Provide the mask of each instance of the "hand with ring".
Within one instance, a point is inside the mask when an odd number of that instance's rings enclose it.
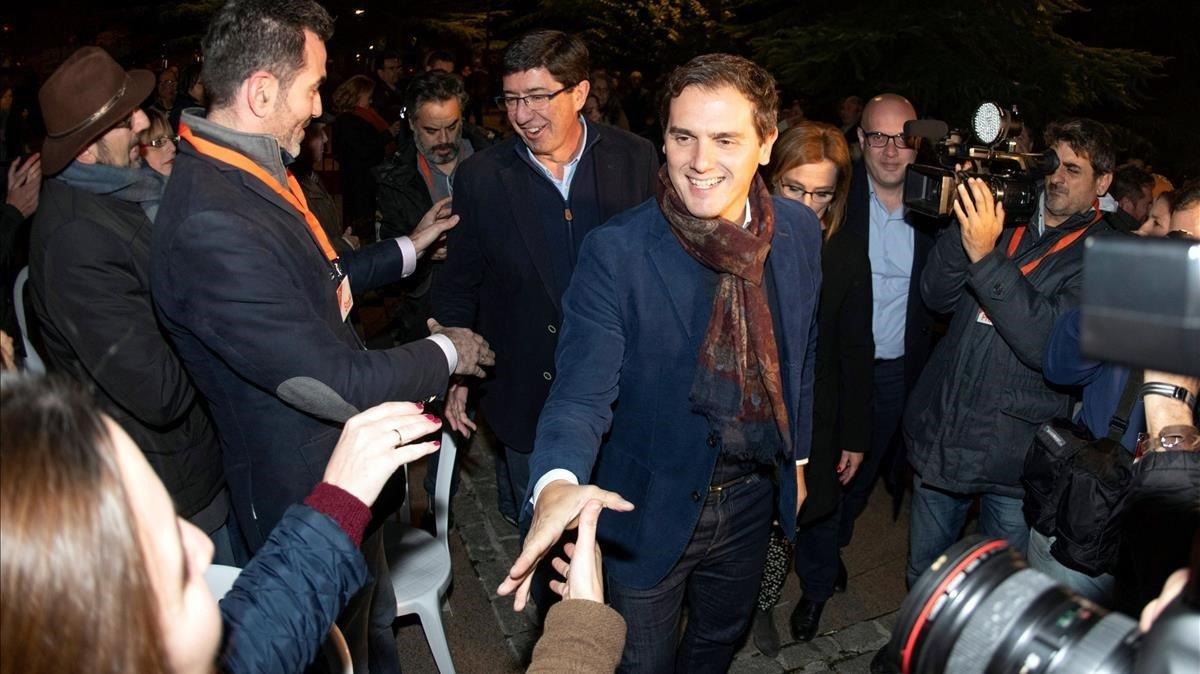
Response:
[[[431,414],[424,414],[422,404],[406,402],[388,402],[369,409],[349,419],[326,467],[323,480],[348,492],[370,507],[386,482],[399,467],[437,450],[441,444],[439,439],[428,439],[423,442],[415,442],[441,429],[441,420]]]

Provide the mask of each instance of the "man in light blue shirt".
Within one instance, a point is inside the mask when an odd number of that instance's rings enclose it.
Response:
[[[932,319],[920,299],[919,285],[911,280],[918,278],[926,257],[933,244],[934,223],[906,210],[902,201],[906,169],[916,159],[916,141],[903,135],[905,123],[918,117],[911,102],[896,94],[882,94],[871,99],[864,108],[857,134],[863,153],[862,162],[856,162],[847,205],[846,228],[867,239],[872,278],[873,307],[872,318],[875,354],[871,443],[854,478],[843,491],[837,544],[844,548],[852,538],[854,521],[864,508],[876,479],[881,471],[891,484],[892,470],[880,465],[903,465],[903,451],[895,451],[893,461],[883,464],[893,447],[899,449],[897,434],[907,395],[916,381],[930,352],[930,326]],[[837,589],[845,588],[847,570],[839,562]]]

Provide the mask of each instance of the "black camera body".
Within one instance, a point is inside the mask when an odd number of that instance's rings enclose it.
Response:
[[[1052,149],[1043,154],[1018,152],[1017,139],[1023,128],[1014,106],[1010,111],[994,103],[985,103],[976,110],[972,123],[974,137],[980,144],[971,146],[964,131],[949,129],[945,123],[934,120],[917,120],[906,123],[904,131],[906,135],[923,137],[932,142],[939,165],[912,164],[907,168],[904,189],[904,202],[908,208],[931,217],[944,217],[952,214],[958,186],[970,178],[977,178],[986,185],[997,202],[1003,205],[1006,215],[1005,226],[1026,223],[1037,212],[1042,179],[1058,167],[1059,159]],[[968,170],[956,170],[956,166],[969,162]]]

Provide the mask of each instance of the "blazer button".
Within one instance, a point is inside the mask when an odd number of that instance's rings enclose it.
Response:
[[[552,324],[551,324],[547,326],[548,333],[555,334],[557,331],[556,327]]]
[[[718,436],[714,433],[710,433],[706,439],[706,443],[708,447],[713,448],[717,447],[718,441]]]
[[[700,495],[698,491],[694,491],[691,493],[691,497],[694,502],[698,502],[700,499]]]
[[[551,381],[553,379],[553,375],[549,372],[548,371],[542,373],[543,378],[547,381]]]

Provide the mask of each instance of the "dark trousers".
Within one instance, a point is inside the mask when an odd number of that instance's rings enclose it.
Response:
[[[399,674],[400,666],[392,624],[395,620],[397,604],[390,578],[381,532],[377,531],[364,538],[361,548],[372,578],[350,601],[339,617],[337,623],[347,641],[354,664],[355,674]]]
[[[873,389],[873,409],[870,447],[854,479],[843,488],[838,536],[838,547],[846,547],[852,539],[855,521],[865,508],[882,466],[890,451],[898,445],[899,429],[906,401],[905,370],[904,357],[896,359],[876,361],[874,368]]]
[[[759,586],[774,509],[774,484],[762,473],[754,473],[733,486],[708,495],[695,530],[679,561],[663,580],[649,589],[633,589],[609,580],[608,595],[612,606],[624,617],[627,625],[626,645],[618,672],[725,672],[731,664],[738,641],[748,628]],[[682,639],[678,639],[681,610],[686,598],[688,609],[687,626]]]
[[[798,528],[794,554],[794,562],[797,575],[801,581],[804,597],[810,601],[821,602],[828,600],[834,592],[838,566],[838,538],[841,520],[840,509],[827,516]]]

